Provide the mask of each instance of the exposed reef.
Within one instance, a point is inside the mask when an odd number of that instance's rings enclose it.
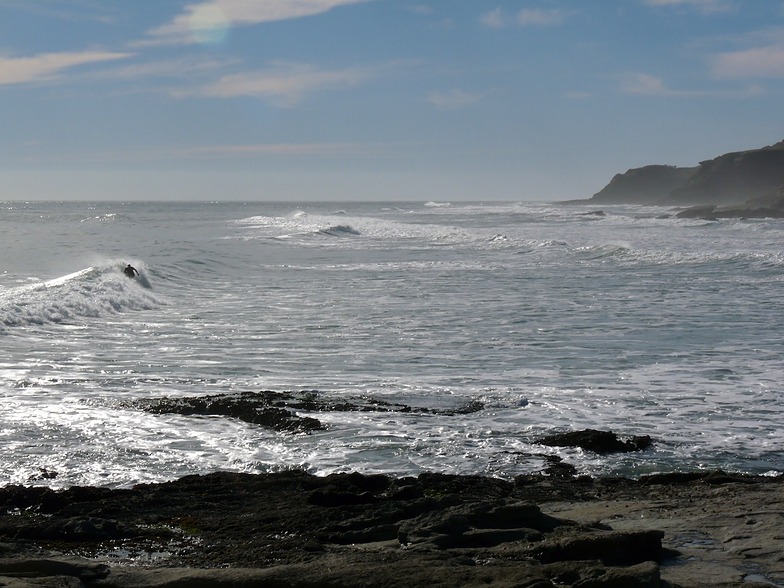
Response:
[[[351,473],[317,477],[296,470],[267,474],[216,473],[124,489],[76,487],[65,490],[11,486],[0,489],[0,586],[11,588],[177,588],[274,586],[393,587],[468,586],[682,588],[777,585],[784,580],[780,518],[784,501],[784,479],[709,472],[652,476],[639,479],[527,475],[512,480],[428,473],[406,478]]]
[[[435,409],[388,402],[380,399],[368,397],[337,399],[323,396],[316,390],[297,392],[259,391],[185,397],[167,397],[138,400],[122,405],[156,414],[172,414],[229,417],[282,432],[309,432],[325,429],[324,425],[315,417],[299,415],[297,411],[312,413],[327,412],[389,412],[435,414],[449,416],[468,414],[482,410],[485,404],[474,399],[452,409]]]
[[[620,438],[616,433],[609,431],[601,431],[590,429],[574,431],[549,435],[539,441],[542,445],[557,447],[577,447],[602,454],[624,452],[641,451],[650,447],[652,443],[650,436],[634,436],[624,439]]]

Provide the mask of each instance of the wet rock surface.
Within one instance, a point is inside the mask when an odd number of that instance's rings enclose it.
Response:
[[[557,447],[577,447],[602,454],[624,452],[641,451],[650,447],[652,443],[650,436],[631,436],[627,438],[621,438],[615,432],[586,429],[548,435],[539,441],[542,445]]]
[[[125,406],[157,414],[170,414],[229,417],[282,432],[297,432],[304,433],[325,429],[325,425],[312,416],[298,414],[298,411],[311,413],[328,412],[392,412],[434,414],[449,416],[462,415],[480,411],[485,407],[481,402],[473,400],[454,408],[441,410],[387,402],[376,398],[364,397],[339,400],[322,395],[316,390],[297,392],[261,391],[186,397],[167,397],[135,401]]]
[[[719,472],[649,476],[636,481],[619,478],[520,476],[513,481],[482,477],[429,474],[397,479],[381,475],[339,474],[318,478],[296,470],[262,475],[218,473],[126,489],[74,488],[60,491],[14,486],[0,489],[0,587],[269,586],[597,586],[650,587],[747,586],[784,583],[784,537],[779,531],[784,511],[783,481],[777,478],[737,476]]]

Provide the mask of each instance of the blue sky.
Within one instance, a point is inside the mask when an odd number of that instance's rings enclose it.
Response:
[[[81,0],[0,0],[0,199],[387,200],[552,200],[590,197],[618,172],[648,164],[693,165],[726,152],[765,146],[784,139],[784,2],[779,0]]]

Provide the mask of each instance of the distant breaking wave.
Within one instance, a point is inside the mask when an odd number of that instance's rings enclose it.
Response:
[[[353,236],[361,235],[361,232],[355,229],[349,225],[335,225],[327,228],[318,230],[317,233],[321,235],[336,237]]]
[[[161,304],[151,290],[144,271],[133,281],[122,275],[122,264],[114,263],[109,265],[88,268],[50,280],[0,291],[0,325],[12,327],[58,323],[77,323],[83,319],[105,316],[135,310],[144,310],[157,307]]]
[[[343,211],[333,214],[323,215],[297,211],[287,216],[256,216],[234,221],[246,228],[244,238],[285,240],[296,239],[303,244],[307,244],[309,237],[363,237],[363,247],[375,243],[380,246],[389,246],[391,241],[423,240],[437,245],[466,243],[477,241],[486,241],[485,237],[459,228],[436,224],[414,223],[405,223],[384,218],[346,215]],[[319,240],[318,245],[324,244],[324,240]]]

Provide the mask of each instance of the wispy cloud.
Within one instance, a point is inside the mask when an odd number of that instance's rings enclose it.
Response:
[[[641,73],[630,73],[623,74],[621,81],[621,91],[627,94],[646,95],[669,95],[671,91],[666,88],[664,82],[661,78],[649,74]]]
[[[553,9],[546,10],[538,9],[523,9],[517,13],[516,17],[517,23],[523,26],[548,26],[559,25],[566,19],[567,15],[564,11]]]
[[[621,91],[626,94],[644,96],[692,97],[700,97],[709,96],[729,98],[744,98],[759,95],[763,90],[757,86],[752,86],[744,89],[718,90],[685,90],[673,89],[667,86],[662,78],[644,73],[630,73],[624,74],[621,78]]]
[[[469,93],[458,89],[453,89],[445,92],[435,91],[428,94],[426,98],[427,102],[439,109],[456,109],[468,106],[477,102],[481,99],[481,95]]]
[[[384,152],[380,147],[366,144],[344,143],[268,143],[262,144],[213,145],[171,150],[171,156],[186,159],[246,158],[265,156],[299,157],[323,157],[366,156]]]
[[[413,13],[423,15],[430,15],[435,14],[435,10],[431,6],[423,4],[410,6],[409,5],[408,10]]]
[[[707,14],[725,12],[733,10],[733,5],[727,0],[643,0],[645,4],[651,6],[680,7],[693,8],[703,13]]]
[[[183,58],[133,63],[104,69],[93,73],[89,75],[89,79],[128,81],[163,79],[169,78],[175,80],[185,79],[190,80],[201,78],[206,80],[211,74],[214,78],[215,72],[237,64],[238,60],[226,59],[205,59],[197,57],[181,57]]]
[[[32,2],[28,0],[3,0],[2,8],[24,11],[42,17],[60,21],[73,22],[91,21],[106,24],[114,24],[118,19],[117,14],[119,5],[99,0],[69,0],[64,2],[40,1]]]
[[[501,28],[505,26],[506,22],[506,18],[501,8],[500,7],[492,10],[480,16],[480,21],[482,24],[491,28]]]
[[[397,147],[387,144],[336,142],[332,143],[263,143],[241,144],[207,144],[196,146],[160,146],[156,147],[105,149],[98,151],[75,151],[43,153],[32,156],[27,152],[19,152],[14,155],[21,160],[42,163],[75,163],[84,164],[130,162],[194,161],[209,162],[231,160],[262,160],[308,158],[312,159],[349,158],[385,158],[397,156],[400,152]],[[27,147],[36,147],[38,142],[28,142]]]
[[[485,26],[492,28],[502,28],[508,26],[520,26],[524,27],[535,26],[556,26],[561,24],[571,15],[567,11],[555,9],[523,9],[514,14],[510,15],[506,13],[499,7],[481,15],[480,22]]]
[[[148,42],[174,44],[189,44],[214,40],[221,38],[227,29],[233,26],[243,26],[306,17],[326,12],[336,7],[364,2],[369,0],[211,0],[187,5],[184,11],[167,24],[148,31]]]
[[[51,81],[60,77],[65,70],[87,64],[131,58],[132,53],[126,53],[99,51],[85,51],[79,52],[46,53],[28,57],[0,57],[0,85],[9,85]]]
[[[216,98],[255,97],[269,100],[278,106],[291,107],[299,103],[306,94],[321,91],[355,86],[377,74],[372,68],[350,68],[331,70],[319,69],[311,65],[283,63],[279,62],[264,70],[224,75],[216,82],[208,85],[195,92],[186,93]]]
[[[766,46],[736,51],[719,53],[714,59],[712,65],[712,71],[715,77],[726,79],[762,78],[784,78],[784,44],[774,44]]]
[[[644,73],[628,72],[621,77],[621,91],[626,94],[652,96],[699,96],[706,95],[707,92],[700,91],[682,90],[672,89],[667,86],[662,78]]]

